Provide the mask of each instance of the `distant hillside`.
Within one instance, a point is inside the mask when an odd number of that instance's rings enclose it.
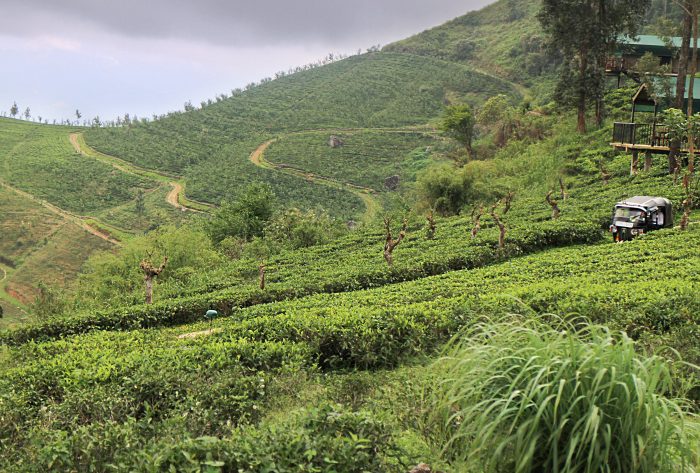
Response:
[[[550,72],[555,62],[551,54],[546,50],[545,40],[536,17],[540,4],[540,0],[501,0],[478,11],[468,13],[449,22],[406,39],[389,45],[383,49],[387,52],[401,52],[438,58],[472,66],[527,86],[534,85],[535,79]]]
[[[77,152],[70,140],[80,130],[76,127],[50,126],[0,117],[0,302],[7,316],[0,322],[0,326],[11,325],[24,315],[20,304],[29,304],[39,292],[38,287],[41,282],[62,288],[73,279],[93,251],[112,248],[116,240],[161,224],[182,221],[187,215],[167,203],[165,198],[170,186],[100,160]],[[143,197],[143,211],[140,215],[136,210],[138,195]]]
[[[478,104],[493,95],[501,93],[517,97],[519,93],[511,84],[461,65],[434,58],[395,53],[373,53],[354,57],[323,67],[281,78],[198,110],[172,114],[166,118],[129,127],[96,129],[86,132],[87,143],[103,152],[120,157],[144,167],[165,170],[184,175],[188,184],[188,194],[195,199],[218,203],[223,197],[236,195],[247,182],[258,180],[269,182],[280,199],[288,205],[310,208],[322,205],[335,215],[349,217],[362,211],[361,201],[346,192],[334,191],[301,179],[257,168],[247,158],[262,142],[288,133],[305,130],[326,130],[398,127],[422,125],[439,116],[445,104],[460,101]]]

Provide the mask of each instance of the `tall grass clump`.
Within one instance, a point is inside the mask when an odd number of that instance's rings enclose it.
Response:
[[[429,423],[433,436],[446,460],[465,469],[488,472],[553,472],[562,473],[625,472],[695,472],[698,444],[696,419],[684,409],[685,401],[671,398],[672,385],[677,385],[672,366],[658,356],[645,357],[635,352],[635,343],[624,334],[613,333],[603,326],[563,324],[557,327],[537,321],[515,320],[503,322],[479,324],[451,344],[433,371],[440,379],[431,387]]]

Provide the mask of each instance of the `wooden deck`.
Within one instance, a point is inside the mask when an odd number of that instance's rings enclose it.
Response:
[[[648,152],[654,154],[670,154],[670,147],[666,146],[657,146],[642,144],[636,144],[617,142],[613,142],[609,144],[615,148],[615,149],[627,152]],[[683,149],[679,152],[687,153],[687,149]]]
[[[629,123],[615,122],[613,128],[613,141],[609,144],[616,149],[635,154],[640,152],[652,154],[670,154],[670,149],[669,131],[668,126],[658,123],[647,124],[639,123]],[[679,152],[682,154],[688,154],[688,144],[686,139],[681,145]],[[696,140],[696,149],[700,149],[700,140]]]

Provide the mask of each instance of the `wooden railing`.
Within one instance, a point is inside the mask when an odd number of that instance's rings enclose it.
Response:
[[[670,133],[667,125],[656,123],[649,124],[639,123],[633,123],[615,122],[613,128],[613,142],[632,145],[642,145],[656,147],[669,147],[670,145],[668,134]]]
[[[626,72],[626,62],[624,58],[616,57],[607,58],[605,67],[607,72]]]

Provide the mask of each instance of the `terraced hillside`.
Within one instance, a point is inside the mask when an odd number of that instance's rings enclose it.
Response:
[[[393,176],[399,177],[397,185],[415,181],[416,175],[436,160],[431,156],[433,148],[441,146],[442,142],[435,131],[425,130],[368,130],[340,131],[335,136],[340,142],[336,148],[329,146],[329,132],[311,132],[294,134],[277,140],[265,153],[265,159],[277,165],[310,172],[360,187],[369,188],[376,192],[385,192],[390,190],[387,186],[387,179]]]
[[[92,253],[119,245],[121,240],[155,225],[181,220],[185,217],[166,201],[169,185],[147,176],[116,167],[112,164],[88,155],[76,153],[71,140],[75,130],[69,127],[49,126],[0,118],[0,226],[4,232],[0,242],[0,261],[10,270],[2,283],[4,291],[0,297],[9,317],[0,323],[7,324],[22,314],[38,292],[39,282],[54,286],[63,287],[74,278],[84,262]],[[142,215],[136,214],[135,203],[139,194],[143,194],[144,210]]]
[[[539,2],[528,0],[508,0],[496,2],[480,10],[469,13],[444,24],[384,47],[385,52],[400,52],[436,58],[467,65],[510,80],[521,85],[534,86],[541,91],[543,78],[553,72],[552,66],[555,65],[551,52],[546,49],[545,38],[541,31],[536,16],[540,6]]]
[[[405,395],[405,379],[422,375],[420,366],[390,373],[372,372],[345,374],[348,369],[376,370],[396,367],[414,356],[430,353],[453,333],[487,315],[497,318],[510,311],[523,314],[574,313],[633,334],[651,348],[670,343],[691,361],[698,361],[700,354],[692,340],[697,332],[697,314],[700,304],[696,291],[698,256],[694,249],[700,241],[698,227],[687,233],[666,230],[625,245],[606,243],[555,249],[480,269],[461,271],[380,288],[340,294],[326,294],[243,309],[230,318],[169,329],[94,333],[12,349],[0,382],[5,401],[0,405],[1,441],[9,448],[3,457],[6,466],[39,465],[69,469],[116,462],[132,469],[145,465],[192,467],[214,463],[227,468],[255,464],[266,447],[274,458],[321,466],[325,460],[348,461],[335,447],[321,454],[294,450],[278,440],[267,447],[259,444],[245,456],[243,445],[257,437],[257,430],[236,429],[254,422],[263,430],[312,428],[297,424],[298,408],[314,402],[341,419],[360,407],[366,423],[387,413],[396,396],[402,396],[401,409],[411,411],[418,400]],[[395,411],[391,424],[381,424],[388,436],[377,436],[371,431],[338,425],[311,435],[310,445],[336,435],[351,439],[348,428],[376,450],[366,461],[376,460],[375,471],[398,471],[391,462],[443,461],[410,415],[406,419]],[[394,446],[412,442],[411,450],[383,450],[385,442]],[[131,447],[125,450],[116,439],[128,437]],[[296,414],[280,414],[281,407]],[[314,416],[313,410],[301,416]]]
[[[86,135],[88,143],[101,151],[125,159],[142,167],[166,170],[184,175],[192,198],[217,203],[225,196],[234,196],[249,182],[261,180],[271,184],[279,200],[290,206],[313,209],[320,205],[335,215],[350,218],[359,214],[364,206],[359,199],[337,189],[332,191],[299,178],[254,167],[248,158],[252,152],[269,139],[297,131],[324,130],[330,135],[348,128],[391,128],[422,125],[440,115],[445,102],[463,100],[477,104],[494,94],[503,93],[516,97],[519,93],[508,83],[462,66],[434,59],[402,54],[374,53],[354,57],[320,68],[299,73],[269,82],[198,110],[170,115],[164,119],[123,128],[108,128],[89,131]]]
[[[630,195],[663,195],[672,201],[677,214],[689,190],[666,172],[666,157],[656,155],[650,169],[630,175],[629,157],[610,148],[611,123],[584,135],[575,134],[575,117],[551,106],[533,112],[512,109],[514,134],[479,160],[441,167],[440,180],[469,195],[451,216],[433,215],[435,227],[430,229],[426,206],[382,208],[386,176],[397,175],[402,186],[438,157],[446,141],[432,130],[444,104],[461,99],[475,104],[498,92],[518,98],[517,74],[539,54],[529,44],[536,2],[505,0],[375,54],[364,55],[268,83],[197,110],[119,128],[85,130],[85,159],[111,167],[112,176],[150,182],[145,195],[149,211],[168,204],[169,182],[186,183],[189,195],[208,202],[235,195],[248,181],[268,181],[284,205],[327,209],[343,219],[365,215],[365,225],[329,242],[265,251],[267,234],[241,243],[238,254],[213,246],[202,225],[170,227],[103,261],[117,268],[87,282],[63,315],[0,331],[0,470],[6,471],[406,472],[426,461],[432,470],[459,473],[506,472],[696,472],[700,466],[700,295],[699,210],[689,213],[690,227],[660,230],[617,245],[607,233],[613,203]],[[25,259],[24,245],[35,248],[42,232],[60,230],[61,214],[14,190],[6,205],[27,206],[27,230],[19,230],[0,215],[0,228],[17,232],[18,245],[0,242],[10,258]],[[143,274],[136,263],[152,250],[176,263],[191,250],[215,255],[162,272],[155,284],[155,304],[143,305]],[[91,219],[128,225],[132,204],[128,201],[91,210]],[[610,117],[625,114],[626,90],[607,96]],[[486,44],[457,44],[460,33],[470,41],[503,35],[489,59]],[[404,232],[387,265],[385,241],[396,239],[401,227]],[[459,65],[458,61],[508,77],[504,81]],[[0,263],[0,272],[13,280],[22,272]],[[530,55],[514,50],[518,34]],[[386,212],[393,237],[377,218]],[[327,146],[331,134],[343,141],[342,146]],[[688,188],[697,194],[695,178],[687,175]],[[502,61],[511,51],[517,62]],[[547,202],[554,195],[556,212]]]
[[[179,279],[159,284],[156,300],[162,301],[150,307],[138,305],[142,301],[141,276],[135,273],[110,296],[102,289],[94,298],[96,305],[66,318],[15,331],[12,337],[19,341],[35,337],[54,337],[100,328],[130,329],[139,327],[180,324],[196,320],[211,306],[223,314],[235,314],[240,307],[325,292],[342,292],[379,286],[467,268],[484,266],[508,257],[539,251],[548,247],[600,241],[609,222],[611,205],[626,196],[636,194],[666,195],[678,204],[682,199],[682,188],[674,185],[659,157],[652,172],[630,178],[628,157],[615,155],[605,141],[609,128],[584,136],[566,134],[567,120],[557,124],[551,138],[525,146],[516,143],[513,149],[504,149],[479,176],[493,189],[517,189],[512,208],[504,220],[507,225],[506,247],[502,250],[497,249],[498,231],[487,214],[482,221],[483,230],[475,240],[468,236],[473,224],[469,215],[437,220],[436,239],[425,239],[425,219],[420,214],[413,217],[408,228],[407,237],[398,248],[393,268],[388,271],[381,250],[384,239],[382,224],[376,223],[335,242],[294,251],[285,251],[268,259],[266,263],[266,288],[262,292],[257,286],[259,260],[244,258],[201,271],[192,271],[186,283]],[[567,200],[558,202],[563,215],[557,220],[552,220],[550,207],[543,200],[547,191],[559,187],[558,176],[566,183]],[[602,160],[610,175],[606,184],[601,180],[599,167]],[[133,287],[132,292],[125,292],[124,286]],[[513,159],[513,150],[518,150],[517,158]],[[469,166],[483,166],[478,161]]]

